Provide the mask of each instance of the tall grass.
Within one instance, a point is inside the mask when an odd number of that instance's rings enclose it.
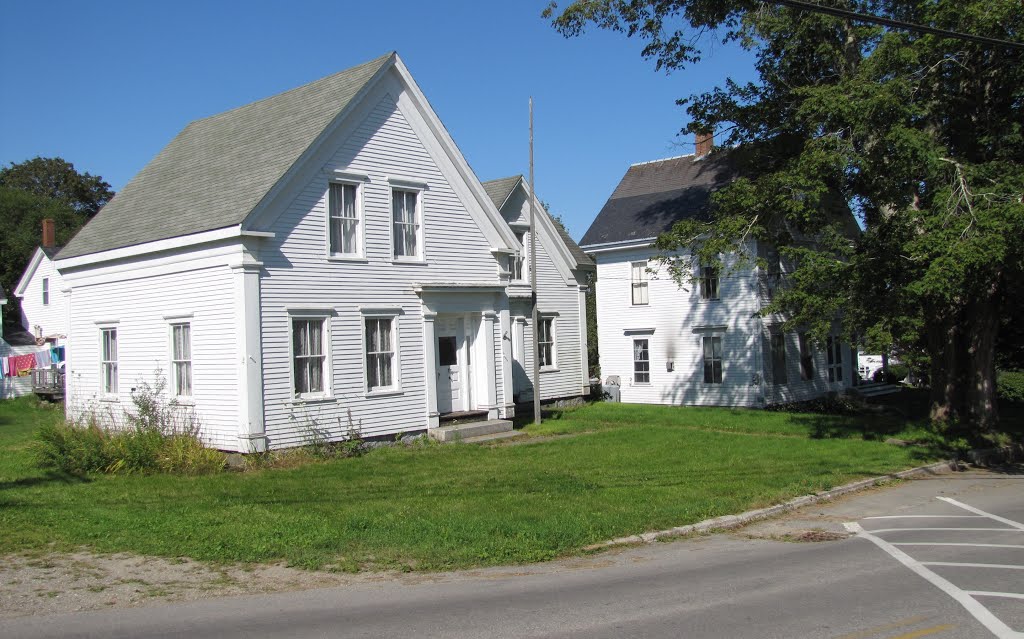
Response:
[[[41,426],[35,439],[35,459],[40,468],[76,475],[92,473],[123,474],[160,472],[187,475],[200,475],[218,472],[225,467],[225,455],[219,451],[206,448],[199,437],[199,423],[192,412],[165,397],[165,381],[158,371],[155,386],[143,380],[132,394],[132,409],[124,411],[121,425],[102,419],[95,412],[78,422],[71,421],[46,423]]]

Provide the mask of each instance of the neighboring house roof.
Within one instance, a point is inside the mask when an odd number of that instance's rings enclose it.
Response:
[[[727,154],[719,152],[696,159],[694,154],[632,165],[628,170],[579,243],[585,247],[614,243],[652,239],[669,230],[676,222],[691,218],[704,219],[708,217],[711,192],[735,179],[737,173]]]
[[[0,304],[8,302],[7,301],[7,299],[6,294],[1,284],[0,286]]]
[[[396,57],[394,52],[295,89],[189,124],[78,233],[58,255],[62,259],[238,225],[242,223],[281,178],[369,82]]]
[[[525,183],[525,178],[521,174],[482,183],[487,194],[499,210],[508,199],[515,188],[521,183]],[[591,269],[595,268],[594,262],[571,237],[563,226],[555,222],[547,212],[540,209],[551,221],[552,225],[562,240],[571,255],[576,262],[576,268]]]

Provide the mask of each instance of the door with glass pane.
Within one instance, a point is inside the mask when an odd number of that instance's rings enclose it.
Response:
[[[464,409],[462,396],[461,369],[459,363],[462,346],[464,339],[460,324],[462,320],[455,318],[439,318],[436,323],[437,355],[437,405],[439,413],[447,413]]]

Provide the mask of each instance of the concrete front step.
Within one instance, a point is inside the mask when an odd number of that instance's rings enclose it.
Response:
[[[429,435],[440,442],[462,441],[471,438],[513,431],[513,424],[510,420],[495,420],[481,421],[441,427],[429,430]]]

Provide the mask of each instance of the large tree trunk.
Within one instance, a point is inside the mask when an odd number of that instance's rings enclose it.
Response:
[[[930,376],[931,386],[930,417],[931,421],[946,424],[960,422],[963,403],[963,388],[961,376],[962,362],[960,343],[960,332],[958,323],[934,314],[928,326],[927,334],[931,356]]]
[[[996,375],[994,357],[1000,319],[996,306],[991,297],[971,303],[966,316],[966,322],[962,330],[967,347],[966,358],[964,362],[966,382],[965,395],[965,417],[976,432],[986,432],[994,428],[998,420],[998,413],[996,393]]]

